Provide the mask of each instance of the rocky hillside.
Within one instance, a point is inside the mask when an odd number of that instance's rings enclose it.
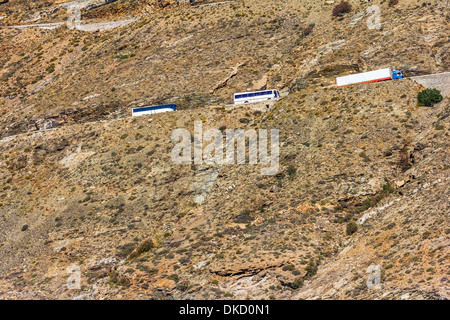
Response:
[[[335,75],[390,66],[401,69],[409,76],[449,70],[449,62],[448,13],[437,5],[422,5],[409,2],[394,8],[382,3],[383,30],[367,29],[366,18],[350,15],[335,19],[330,13],[332,6],[320,1],[310,1],[304,6],[297,1],[275,2],[269,5],[254,1],[220,3],[208,6],[168,7],[138,16],[138,20],[131,25],[107,31],[90,33],[72,30],[62,27],[52,30],[33,28],[21,29],[1,28],[0,33],[3,54],[0,58],[0,92],[1,136],[9,135],[41,129],[43,123],[50,119],[54,126],[104,119],[116,116],[128,116],[133,106],[170,102],[177,103],[181,109],[194,108],[221,103],[230,103],[234,92],[268,87],[294,91],[310,86],[334,84]],[[115,2],[86,12],[105,11],[123,2]],[[364,13],[367,6],[355,6],[354,11]],[[0,21],[4,25],[13,24],[8,16]]]
[[[82,12],[83,22],[136,17],[136,21],[124,27],[93,33],[72,30],[64,26],[51,30],[35,28],[15,29],[9,25],[26,24],[32,14],[58,6],[62,1],[39,1],[34,4],[13,0],[0,6],[0,47],[0,151],[0,299],[149,299],[441,299],[449,297],[449,124],[450,106],[448,97],[432,108],[417,106],[417,94],[424,87],[409,79],[335,88],[335,76],[385,67],[399,68],[407,76],[449,71],[449,14],[442,2],[401,1],[396,5],[381,3],[382,30],[367,28],[366,1],[352,1],[353,11],[341,17],[332,17],[333,1],[241,1],[182,3],[155,1],[117,1]],[[277,176],[261,176],[261,165],[175,165],[171,159],[171,132],[180,127],[193,132],[194,121],[201,121],[204,129],[280,129],[280,167]],[[266,113],[248,108],[227,108],[234,92],[268,88],[278,88],[285,96]],[[130,118],[130,107],[167,102],[178,104],[179,112]],[[67,287],[68,267],[76,265],[81,269],[81,289],[73,290]],[[380,269],[380,284],[371,290],[366,283],[373,265]],[[68,14],[62,9],[33,23],[62,21]]]

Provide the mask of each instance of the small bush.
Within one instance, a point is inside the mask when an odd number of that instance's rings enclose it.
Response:
[[[340,17],[347,13],[351,12],[352,8],[352,6],[346,1],[342,1],[334,7],[332,11],[332,15],[335,16]]]
[[[395,190],[395,188],[391,183],[387,182],[387,183],[382,185],[382,189],[381,193],[384,195],[387,195],[393,193]]]
[[[150,251],[154,246],[153,241],[150,239],[146,239],[148,240],[143,241],[137,248],[133,250],[129,256],[129,260],[134,259],[136,258],[143,253]]]
[[[245,210],[239,214],[236,217],[235,215],[234,222],[237,223],[249,223],[253,221],[254,219],[251,215],[250,211],[249,210]]]
[[[403,172],[404,172],[411,168],[412,164],[410,162],[410,156],[407,150],[402,150],[400,154],[400,160],[399,164],[402,171]]]
[[[426,89],[418,93],[418,104],[424,106],[428,106],[430,107],[437,103],[442,102],[443,98],[439,90],[435,89]]]
[[[128,278],[119,274],[119,273],[114,270],[112,270],[109,274],[109,282],[120,286],[128,287],[130,286],[130,282]]]
[[[49,65],[49,67],[45,70],[49,73],[53,73],[55,70],[55,64],[53,63]]]
[[[399,0],[389,0],[389,6],[394,6],[398,4],[399,2]]]
[[[290,287],[294,290],[296,290],[302,287],[303,285],[303,279],[301,278],[297,278],[297,279],[293,281],[290,285]]]
[[[352,221],[347,224],[346,231],[347,235],[351,235],[355,233],[358,229],[358,225],[354,222]]]
[[[113,57],[117,59],[122,59],[122,60],[130,58],[134,56],[134,54],[120,54]]]
[[[303,36],[305,36],[305,37],[312,33],[315,26],[315,24],[313,24],[315,23],[309,24],[309,25],[303,29]]]
[[[295,266],[291,264],[289,264],[285,266],[281,269],[284,271],[293,271],[295,268]]]
[[[306,267],[305,269],[307,273],[305,276],[306,279],[308,279],[312,277],[316,274],[318,270],[318,266],[314,261],[310,261]]]
[[[191,287],[189,282],[187,281],[183,281],[181,282],[176,285],[176,289],[177,289],[183,292],[187,291],[187,290]]]
[[[289,166],[287,169],[287,171],[289,178],[293,178],[295,176],[296,172],[296,168],[292,166]]]

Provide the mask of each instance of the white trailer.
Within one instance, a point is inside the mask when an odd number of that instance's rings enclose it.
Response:
[[[381,69],[367,72],[340,77],[336,78],[337,86],[340,87],[358,83],[365,83],[381,81],[385,80],[398,79],[404,78],[401,72],[396,70],[392,70],[392,72],[390,68]]]

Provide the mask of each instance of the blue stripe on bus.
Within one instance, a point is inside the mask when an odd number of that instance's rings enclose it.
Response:
[[[177,110],[177,108],[175,104],[169,104],[165,105],[162,105],[145,107],[137,108],[132,109],[133,112],[142,112],[156,110],[168,108],[170,108],[175,111]]]
[[[276,92],[277,91],[271,90],[269,91],[256,92],[241,94],[237,94],[235,95],[235,99],[247,98],[252,97],[256,97],[266,95],[270,95],[274,94],[277,95]]]

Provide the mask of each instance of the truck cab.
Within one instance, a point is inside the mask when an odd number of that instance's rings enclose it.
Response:
[[[403,76],[402,72],[394,69],[392,71],[392,79],[402,79],[403,77]]]

